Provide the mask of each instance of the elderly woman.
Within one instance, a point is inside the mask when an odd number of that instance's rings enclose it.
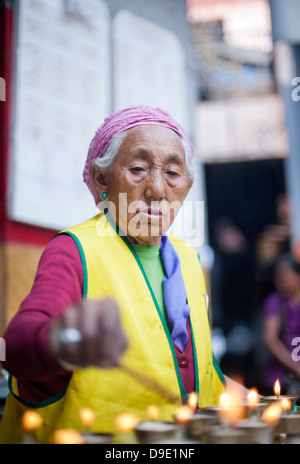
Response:
[[[102,432],[114,432],[114,420],[121,412],[132,411],[142,419],[146,418],[146,407],[152,403],[161,407],[160,419],[171,420],[175,411],[193,390],[199,394],[199,406],[214,405],[223,388],[224,379],[213,357],[202,270],[196,252],[182,240],[166,234],[192,185],[192,172],[191,165],[192,147],[182,128],[164,111],[144,106],[135,106],[112,114],[97,131],[91,143],[84,172],[84,178],[96,201],[105,210],[98,215],[55,236],[42,254],[33,288],[6,330],[7,360],[4,367],[11,373],[10,390],[1,427],[2,440],[7,442],[20,441],[20,417],[27,408],[36,407],[45,420],[38,431],[39,440],[46,443],[55,429],[66,428],[82,429],[78,412],[81,406],[88,406],[98,414],[93,429]]]

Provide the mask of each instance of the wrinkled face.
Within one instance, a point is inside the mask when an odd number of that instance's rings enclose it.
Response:
[[[162,234],[168,230],[183,202],[192,184],[192,180],[188,179],[185,162],[185,153],[179,136],[173,130],[157,125],[141,125],[128,130],[125,138],[114,161],[110,172],[103,175],[108,195],[108,206],[110,214],[122,232],[126,234],[130,242],[151,245],[160,244]]]

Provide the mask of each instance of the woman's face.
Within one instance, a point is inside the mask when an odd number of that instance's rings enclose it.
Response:
[[[106,185],[106,190],[108,194],[108,206],[109,212],[121,231],[126,234],[130,242],[151,245],[160,244],[162,234],[168,230],[183,202],[192,184],[192,180],[188,179],[185,162],[185,153],[179,136],[173,130],[157,125],[140,125],[129,130],[113,163],[112,169],[108,174],[104,174],[102,184]]]
[[[275,284],[277,289],[284,294],[292,296],[299,293],[300,285],[300,277],[298,273],[292,269],[292,267],[288,264],[282,263],[278,265],[275,271]]]

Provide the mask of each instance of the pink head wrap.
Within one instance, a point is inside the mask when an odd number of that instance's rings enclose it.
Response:
[[[122,110],[115,112],[105,119],[103,124],[98,128],[90,144],[86,163],[83,174],[84,180],[92,194],[93,194],[97,203],[99,200],[95,195],[93,184],[90,174],[90,170],[92,161],[103,156],[113,137],[122,132],[139,125],[148,125],[148,124],[164,126],[173,130],[181,136],[186,141],[190,148],[190,154],[193,155],[193,148],[191,143],[181,126],[166,112],[159,108],[154,108],[144,105],[140,105],[136,106],[131,106]]]

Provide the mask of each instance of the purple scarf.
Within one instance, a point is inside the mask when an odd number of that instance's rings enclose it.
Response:
[[[165,272],[165,276],[163,280],[163,292],[165,305],[171,330],[171,337],[174,343],[183,351],[186,345],[188,334],[186,326],[187,324],[187,319],[190,313],[190,308],[187,303],[187,295],[181,271],[180,259],[175,249],[166,235],[163,235],[161,241],[160,254]]]

